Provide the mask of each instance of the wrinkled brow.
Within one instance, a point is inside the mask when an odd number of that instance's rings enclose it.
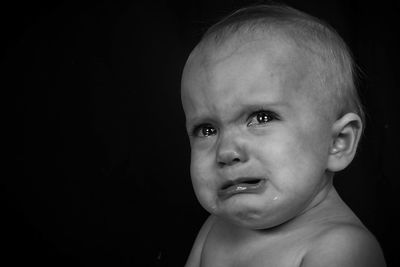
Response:
[[[282,101],[276,102],[271,102],[265,101],[263,102],[247,104],[241,104],[237,106],[231,108],[229,114],[222,114],[226,112],[219,112],[215,114],[210,114],[206,113],[202,114],[196,114],[193,116],[187,118],[186,125],[189,127],[193,125],[197,125],[203,123],[231,123],[243,119],[243,117],[251,114],[252,112],[264,110],[267,111],[272,111],[278,114],[284,113],[291,105],[287,102]]]

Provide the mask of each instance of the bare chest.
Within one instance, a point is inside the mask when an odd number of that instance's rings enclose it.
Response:
[[[234,244],[225,244],[222,242],[206,242],[203,251],[201,259],[201,267],[272,267],[299,267],[304,254],[304,247],[300,244],[281,242],[251,242],[240,245]]]

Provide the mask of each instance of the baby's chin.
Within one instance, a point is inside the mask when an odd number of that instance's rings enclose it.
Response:
[[[258,230],[272,228],[285,223],[295,217],[300,209],[300,207],[294,207],[293,205],[289,205],[288,201],[271,201],[268,197],[267,199],[261,198],[257,195],[253,195],[249,196],[245,195],[239,195],[227,200],[219,200],[218,197],[198,198],[202,206],[210,213],[220,218],[225,221],[237,226],[249,229]]]
[[[254,230],[260,230],[272,228],[277,226],[285,222],[288,218],[281,218],[274,216],[268,216],[265,214],[258,214],[260,213],[241,211],[243,212],[231,213],[225,213],[217,214],[217,216],[223,219],[228,222],[240,227],[249,229]]]
[[[208,206],[207,211],[228,223],[235,225],[239,227],[246,228],[252,230],[259,230],[272,228],[279,225],[284,223],[286,221],[291,219],[291,215],[287,214],[282,214],[278,212],[269,212],[265,210],[247,207],[246,208],[242,207],[242,208],[235,207],[235,210],[229,209],[224,209],[220,207],[216,206]]]

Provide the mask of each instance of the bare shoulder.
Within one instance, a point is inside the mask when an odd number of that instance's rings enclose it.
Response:
[[[381,248],[373,235],[363,226],[359,224],[341,223],[343,224],[335,224],[325,230],[314,239],[309,250],[304,257],[302,262],[301,267],[323,266],[328,267],[345,267],[349,266],[354,267],[384,267],[386,266]]]
[[[185,267],[199,267],[204,243],[211,229],[215,222],[215,217],[214,215],[210,215],[204,223],[198,234],[194,243],[188,259],[186,263]]]

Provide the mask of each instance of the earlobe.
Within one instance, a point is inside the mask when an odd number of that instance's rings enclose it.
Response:
[[[336,172],[342,170],[348,166],[353,159],[355,155],[360,138],[362,129],[362,122],[360,118],[357,114],[353,113],[347,113],[335,122],[332,127],[332,143],[329,152],[328,164],[327,169],[333,172]]]

